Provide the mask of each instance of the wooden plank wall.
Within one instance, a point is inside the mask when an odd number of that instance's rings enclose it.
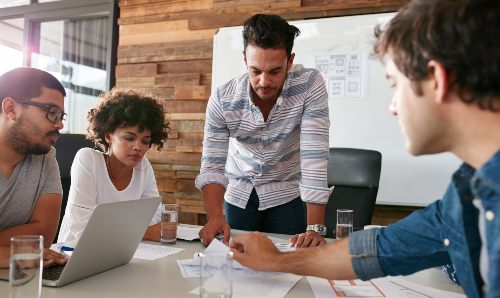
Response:
[[[119,0],[120,15],[119,20],[119,44],[116,70],[117,86],[141,89],[162,99],[170,121],[169,139],[161,152],[152,151],[147,155],[154,167],[159,189],[165,202],[175,202],[180,205],[181,214],[180,219],[183,223],[203,224],[206,219],[199,191],[194,186],[194,180],[199,170],[201,157],[205,110],[210,93],[212,62],[212,51],[213,35],[219,27],[240,25],[250,16],[257,13],[267,13],[278,14],[289,20],[394,11],[408,0]]]

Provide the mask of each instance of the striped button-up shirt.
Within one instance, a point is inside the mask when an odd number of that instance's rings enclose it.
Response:
[[[248,74],[237,77],[217,89],[210,98],[207,107],[201,169],[195,183],[198,190],[207,184],[219,184],[226,187],[224,201],[244,209],[254,187],[259,198],[259,211],[284,204],[300,196],[304,202],[326,204],[329,197],[329,190],[327,186],[327,166],[329,155],[329,126],[328,98],[323,78],[317,70],[305,68],[301,65],[294,65],[289,72],[282,91],[265,122],[261,112],[251,99],[251,87]]]

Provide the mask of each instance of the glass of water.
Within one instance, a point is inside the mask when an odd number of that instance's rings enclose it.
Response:
[[[347,209],[337,209],[337,214],[336,235],[336,239],[342,239],[348,237],[353,230],[353,210]]]
[[[15,236],[10,239],[10,259],[9,274],[10,298],[31,297],[40,297],[41,293],[41,280],[43,261],[43,236],[38,235],[34,236],[28,235],[23,236]]]
[[[167,245],[176,244],[177,233],[178,219],[178,205],[174,204],[163,204],[162,215],[160,244]]]
[[[228,298],[232,297],[232,256],[232,252],[209,252],[200,254],[201,263],[200,272],[200,298],[210,298],[214,297],[221,298]]]

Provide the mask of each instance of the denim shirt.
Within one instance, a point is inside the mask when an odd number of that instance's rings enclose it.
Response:
[[[353,233],[348,241],[354,270],[359,278],[365,280],[388,275],[407,275],[428,268],[452,263],[455,267],[458,280],[468,297],[500,297],[500,150],[478,170],[464,163],[454,174],[443,199],[435,202],[424,209],[413,213],[406,218],[385,228],[366,230]],[[478,226],[478,211],[472,202],[475,198],[481,200],[485,211],[485,222],[489,272],[488,273],[487,288],[480,275],[479,264],[481,241]]]

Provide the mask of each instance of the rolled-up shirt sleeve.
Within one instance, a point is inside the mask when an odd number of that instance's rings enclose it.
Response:
[[[444,200],[438,200],[423,209],[416,211],[400,221],[383,228],[373,229],[352,233],[348,243],[354,270],[358,277],[365,280],[383,276],[407,275],[424,269],[447,264],[451,262],[447,249],[442,240],[443,234],[443,210],[450,212],[449,206],[443,206],[447,202]]]
[[[217,95],[213,94],[209,100],[207,108],[204,132],[203,150],[200,173],[195,180],[195,185],[200,191],[206,184],[219,184],[226,188],[229,182],[225,174],[225,167],[227,158],[229,141],[229,133]]]
[[[349,238],[349,249],[354,271],[358,278],[362,280],[368,280],[374,278],[381,277],[386,275],[382,269],[378,258],[377,243],[377,236],[379,229],[376,228],[367,230],[357,231],[351,234]]]
[[[301,197],[303,201],[308,203],[327,204],[329,197],[329,191],[327,183],[327,171],[329,155],[329,130],[330,126],[328,100],[328,96],[324,81],[320,74],[317,72],[315,76],[311,76],[312,82],[307,97],[302,118],[300,140],[301,175],[300,188]]]

